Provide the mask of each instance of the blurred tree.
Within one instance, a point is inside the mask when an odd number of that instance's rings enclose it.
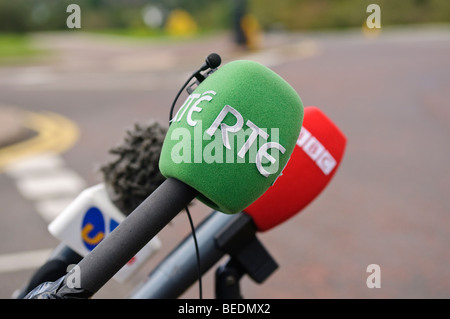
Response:
[[[0,30],[3,31],[9,32],[24,33],[30,29],[30,20],[29,22],[30,11],[29,7],[26,6],[25,1],[21,0],[12,1],[0,0]]]
[[[228,29],[232,28],[232,18],[233,2],[241,0],[89,0],[0,0],[0,32],[11,32],[22,33],[31,31],[50,30],[62,30],[67,29],[66,22],[67,16],[66,9],[69,4],[77,4],[81,7],[82,17],[82,30],[110,29],[147,28],[149,24],[144,23],[142,11],[145,6],[154,5],[162,9],[168,15],[172,10],[181,9],[190,14],[200,30],[207,30]],[[265,30],[277,28],[288,30],[305,30],[327,28],[336,28],[359,27],[363,24],[366,18],[366,9],[369,4],[375,3],[381,6],[383,26],[399,24],[450,22],[450,1],[446,0],[341,0],[248,0],[248,10]]]

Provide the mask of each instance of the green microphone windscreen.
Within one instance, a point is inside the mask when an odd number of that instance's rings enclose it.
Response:
[[[300,98],[296,92],[285,80],[268,68],[256,62],[240,60],[228,63],[210,75],[188,97],[172,120],[163,145],[159,164],[161,173],[166,177],[176,178],[200,192],[198,199],[214,209],[227,213],[237,213],[245,208],[265,192],[275,181],[287,163],[297,141],[303,119],[303,106]]]

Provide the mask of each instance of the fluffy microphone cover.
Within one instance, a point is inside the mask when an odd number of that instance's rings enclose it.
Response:
[[[214,209],[230,214],[239,212],[263,194],[278,176],[288,160],[294,148],[300,130],[303,117],[303,106],[300,98],[294,89],[276,73],[259,63],[241,60],[231,62],[221,67],[198,86],[180,109],[171,124],[163,146],[160,161],[160,169],[164,176],[178,179],[199,191],[199,199]],[[285,149],[284,153],[275,148],[271,148],[267,151],[277,158],[272,165],[264,158],[263,167],[271,166],[272,171],[267,177],[261,174],[256,163],[257,155],[265,143],[280,143]],[[252,148],[241,157],[237,156],[253,130],[249,126],[255,126],[269,134],[264,138],[259,136],[252,144]],[[230,148],[224,147],[224,128],[229,139]],[[222,114],[227,114],[214,129],[214,125]],[[236,131],[226,131],[226,127],[234,127]],[[235,112],[224,112],[226,108]],[[211,128],[214,135],[209,135]]]
[[[122,143],[110,150],[110,153],[119,157],[117,159],[104,165],[100,168],[110,199],[125,215],[129,214],[161,184],[165,179],[159,169],[158,165],[161,149],[167,129],[154,120],[146,124],[135,124],[133,128],[127,131],[126,135]]]
[[[318,108],[313,106],[304,107],[304,118],[302,130],[290,159],[283,172],[274,185],[267,190],[264,194],[248,207],[245,210],[253,219],[259,231],[265,231],[285,221],[302,210],[318,196],[330,182],[337,170],[342,160],[346,145],[346,138],[342,131],[335,125],[327,115]]]

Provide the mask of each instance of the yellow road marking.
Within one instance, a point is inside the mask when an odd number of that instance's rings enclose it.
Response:
[[[7,165],[22,158],[32,155],[48,151],[59,153],[63,152],[72,146],[77,140],[79,136],[79,130],[75,123],[63,116],[52,112],[41,112],[39,113],[26,111],[24,114],[24,121],[23,125],[27,128],[37,133],[35,136],[26,140],[0,149],[0,173],[4,170]]]

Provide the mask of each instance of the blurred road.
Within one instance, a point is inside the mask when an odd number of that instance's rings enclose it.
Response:
[[[97,167],[113,158],[107,151],[121,141],[125,130],[150,118],[166,123],[170,105],[176,93],[189,74],[203,63],[205,56],[211,52],[220,53],[224,63],[240,58],[256,60],[270,67],[284,78],[297,90],[305,105],[319,106],[347,135],[348,145],[343,162],[334,179],[321,195],[299,215],[259,237],[281,267],[261,286],[244,277],[241,293],[248,298],[450,298],[450,198],[449,142],[450,134],[450,27],[404,29],[384,29],[378,36],[364,36],[363,32],[275,34],[266,35],[264,49],[256,52],[246,52],[233,47],[227,35],[177,42],[144,42],[78,33],[36,35],[35,39],[41,46],[54,49],[55,54],[37,64],[0,68],[0,108],[2,116],[7,108],[22,125],[21,140],[34,137],[29,131],[36,126],[53,127],[48,136],[56,142],[33,148],[33,158],[52,151],[58,155],[42,158],[40,178],[66,178],[59,188],[60,206],[46,202],[44,196],[50,196],[42,186],[34,192],[28,175],[15,174],[6,164],[17,163],[12,147],[17,141],[0,150],[0,201],[2,205],[0,220],[0,298],[10,298],[14,290],[23,285],[50,249],[59,243],[47,232],[46,226],[53,216],[49,211],[57,211],[83,188],[102,181]],[[159,234],[164,247],[130,283],[122,284],[111,281],[94,297],[99,298],[125,298],[131,290],[190,230],[186,216],[181,214]],[[368,288],[366,284],[369,264],[379,264],[381,271],[381,288]],[[214,298],[212,270],[205,277],[203,284],[205,298]],[[209,214],[209,208],[197,203],[192,211],[196,224]],[[182,298],[198,298],[196,284]]]

